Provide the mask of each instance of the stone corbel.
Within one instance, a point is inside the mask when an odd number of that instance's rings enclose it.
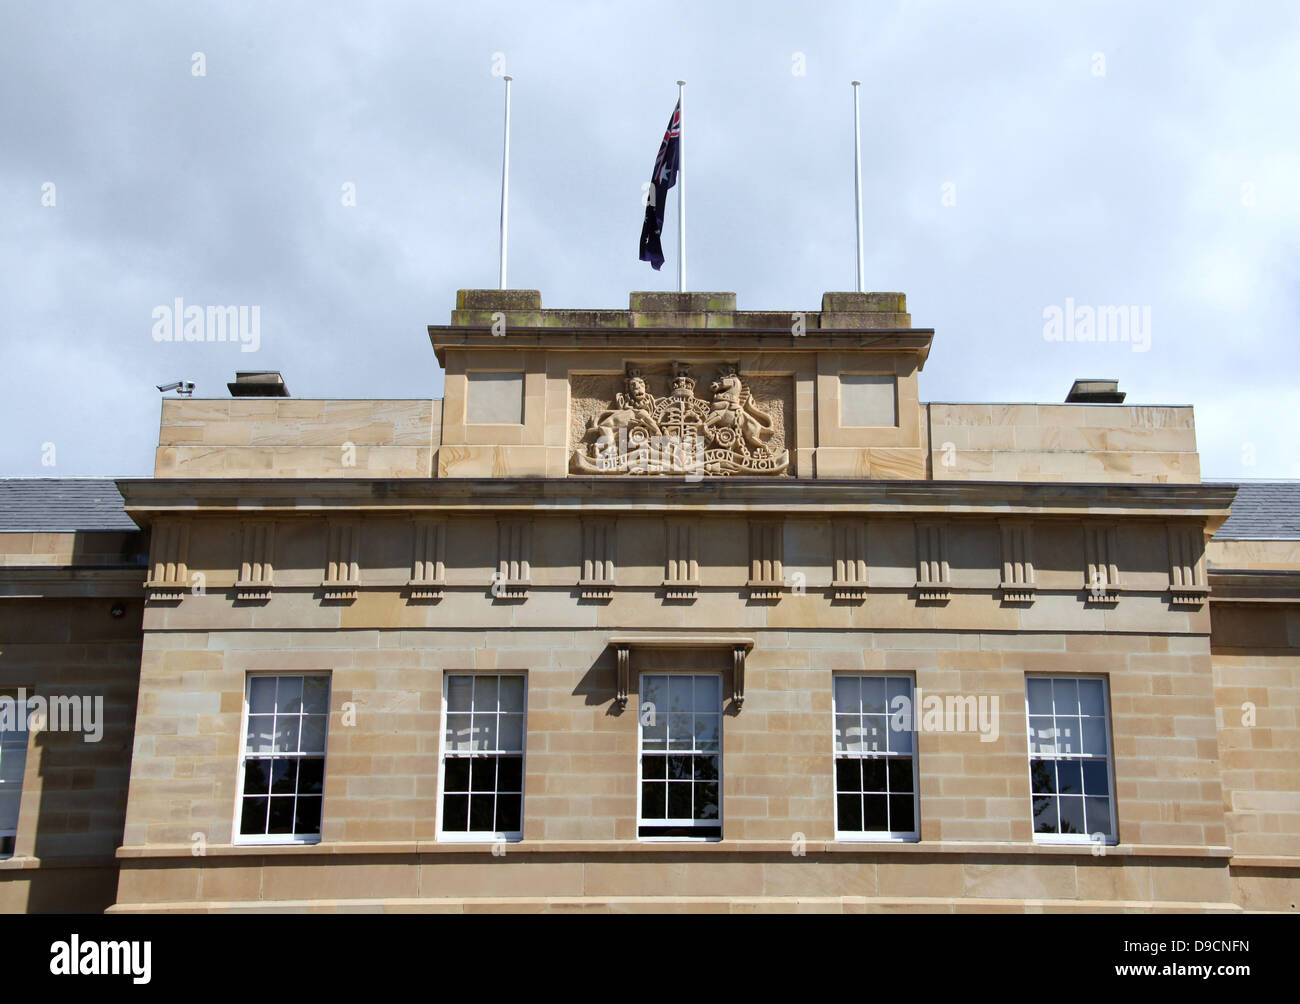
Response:
[[[616,651],[617,665],[616,702],[621,709],[625,707],[629,698],[630,684],[630,652],[628,644],[617,645]]]
[[[747,648],[743,645],[735,645],[733,649],[733,688],[732,699],[738,709],[743,705],[745,697],[745,671]]]

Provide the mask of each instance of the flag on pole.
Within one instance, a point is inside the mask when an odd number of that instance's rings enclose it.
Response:
[[[679,150],[681,131],[681,105],[680,99],[674,110],[656,158],[651,180],[650,198],[647,204],[640,242],[640,260],[650,262],[654,270],[659,270],[665,260],[661,243],[667,192],[676,184],[679,165]]]

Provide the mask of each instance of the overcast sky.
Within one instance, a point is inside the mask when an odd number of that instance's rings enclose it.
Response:
[[[922,401],[1062,401],[1074,377],[1117,377],[1130,403],[1193,403],[1206,477],[1300,477],[1300,284],[1300,4],[1276,3],[495,3],[4,3],[0,17],[0,344],[4,347],[0,475],[149,475],[161,406],[155,384],[191,378],[199,396],[223,397],[236,369],[281,369],[294,397],[441,397],[443,383],[424,326],[448,321],[457,288],[496,286],[503,85],[493,67],[513,74],[510,286],[541,289],[544,307],[627,308],[629,290],[676,289],[676,199],[669,206],[662,273],[637,260],[642,194],[682,76],[687,80],[688,288],[736,292],[741,309],[819,309],[822,292],[854,288],[852,78],[861,78],[867,289],[906,292],[914,324],[937,330],[921,385]],[[259,306],[260,348],[154,341],[154,307],[184,304]],[[1150,307],[1150,345],[1046,340],[1044,312],[1070,299],[1078,306]]]

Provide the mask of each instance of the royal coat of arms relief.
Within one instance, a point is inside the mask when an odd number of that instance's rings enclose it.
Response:
[[[666,380],[666,395],[651,394],[646,377],[638,367],[627,368],[624,391],[616,392],[611,402],[586,422],[570,463],[574,473],[631,475],[640,474],[678,474],[702,476],[754,475],[780,475],[790,467],[788,451],[773,445],[779,431],[773,414],[758,405],[735,364],[723,364],[709,387],[709,398],[696,397],[696,381],[687,365],[674,363]]]

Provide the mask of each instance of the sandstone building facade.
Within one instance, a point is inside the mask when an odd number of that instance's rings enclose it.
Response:
[[[113,482],[8,480],[0,545],[0,694],[102,696],[102,737],[48,729],[5,734],[0,773],[0,909],[183,910],[1293,910],[1300,891],[1300,492],[1293,484],[1233,485],[1201,481],[1191,407],[1121,404],[1113,388],[1079,383],[1068,404],[925,403],[918,387],[934,332],[913,326],[901,294],[825,294],[821,312],[741,312],[731,294],[633,294],[628,311],[543,310],[536,292],[470,290],[429,338],[446,375],[443,400],[292,399],[274,378],[237,380],[229,400],[164,400],[154,476]]]

